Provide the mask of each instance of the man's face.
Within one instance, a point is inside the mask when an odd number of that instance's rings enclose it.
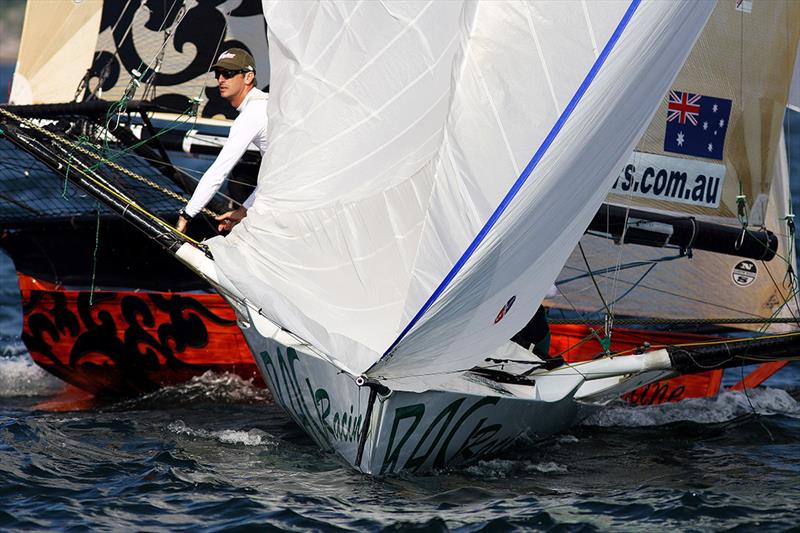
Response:
[[[247,77],[251,77],[254,75],[250,72],[246,72],[222,69],[214,72],[222,98],[232,101],[245,90]]]

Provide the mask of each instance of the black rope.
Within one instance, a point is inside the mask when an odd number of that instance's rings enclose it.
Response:
[[[589,264],[583,249],[582,245],[579,240],[578,246],[585,265],[599,297],[606,311],[608,316],[611,316],[612,314],[606,302],[593,274],[592,270]]]

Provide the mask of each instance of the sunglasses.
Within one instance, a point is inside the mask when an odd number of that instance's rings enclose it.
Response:
[[[215,79],[217,79],[221,76],[226,79],[230,79],[239,74],[245,72],[244,70],[238,70],[221,69],[213,71]]]

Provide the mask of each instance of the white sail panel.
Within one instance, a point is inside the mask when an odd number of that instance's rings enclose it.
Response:
[[[660,100],[683,63],[711,11],[714,4],[689,2],[667,3],[631,3],[632,18],[619,17],[615,31],[603,44],[608,56],[596,62],[596,76],[588,75],[588,66],[579,75],[584,79],[565,94],[578,100],[571,115],[560,115],[551,146],[546,144],[533,160],[537,166],[497,221],[449,287],[418,324],[391,353],[370,370],[370,375],[388,378],[418,376],[418,388],[433,387],[446,373],[472,368],[517,331],[530,319],[616,177],[616,171],[647,125]],[[509,156],[492,151],[464,153],[465,159],[494,157],[499,174],[509,173],[509,167],[523,167],[525,160],[500,165]],[[507,106],[499,114],[499,124],[527,121],[519,108]],[[563,51],[576,69],[581,63],[573,58],[584,49],[579,45]],[[429,223],[425,229],[444,236],[446,222],[437,226]],[[437,185],[433,203],[449,203]],[[442,210],[432,209],[429,216],[434,223]],[[491,57],[487,57],[486,70],[494,68]],[[474,138],[475,132],[462,131],[461,135]],[[466,173],[470,165],[462,164],[459,170]],[[454,146],[461,140],[453,130]],[[478,27],[486,18],[478,17]],[[484,73],[478,68],[475,77]]]
[[[274,54],[273,85],[287,88],[272,96],[276,104],[270,112],[280,113],[281,121],[271,130],[270,147],[260,180],[266,189],[259,203],[278,209],[310,209],[345,202],[354,202],[396,186],[429,162],[440,143],[442,118],[447,109],[454,55],[459,48],[461,3],[363,3],[326,3],[301,6],[279,3],[265,9],[271,31],[271,41],[277,40],[292,53],[287,57]]]
[[[372,364],[398,333],[405,295],[428,205],[436,160],[451,99],[452,78],[460,51],[466,44],[471,5],[454,2],[336,3],[286,2],[263,5],[270,32],[272,77],[269,117],[269,149],[261,165],[259,195],[245,220],[228,237],[209,240],[217,265],[228,278],[269,317],[359,372]]]
[[[101,18],[102,0],[87,0],[82,2],[27,2],[19,52],[9,102],[17,105],[70,102],[74,99],[77,86],[91,63]]]
[[[613,2],[602,7],[602,17],[584,13],[582,2],[516,2],[501,7],[486,2],[477,10],[467,57],[459,79],[437,170],[436,194],[432,198],[405,304],[403,322],[408,324],[458,260],[522,172],[535,150],[545,139],[590,70],[603,46],[608,42],[630,4],[626,2]]]
[[[613,2],[600,6],[575,2],[264,3],[270,33],[272,78],[269,112],[270,146],[259,176],[259,196],[243,222],[227,237],[208,241],[218,267],[227,279],[269,317],[359,373],[373,364],[408,322],[409,310],[422,305],[468,245],[567,107],[632,4]],[[527,321],[586,224],[572,202],[599,202],[610,171],[633,143],[685,56],[711,8],[705,3],[650,4],[639,7],[636,35],[626,33],[608,60],[617,67],[603,71],[578,107],[579,119],[565,127],[514,205],[523,204],[501,223],[521,224],[524,230],[492,235],[490,242],[514,247],[494,276],[498,283],[525,283],[526,302],[515,319],[520,327]],[[483,343],[461,360],[459,329],[473,312],[451,297],[409,340],[416,341],[434,324],[448,335],[443,344],[429,337],[425,348],[394,357],[415,372],[429,363],[451,370],[478,360],[514,333],[505,321],[502,333],[479,328],[462,340],[469,343],[481,335]],[[464,281],[493,301],[501,291],[481,274]],[[527,267],[542,268],[547,263],[538,300]],[[475,257],[481,267],[500,249],[494,243]],[[584,144],[594,147],[576,164],[569,150],[580,151]],[[573,200],[564,196],[579,184],[584,191]],[[554,236],[566,228],[568,249]],[[617,138],[600,133],[619,129],[626,133]],[[441,320],[448,311],[458,315],[455,321]],[[530,192],[543,193],[543,200],[533,201]],[[542,222],[533,232],[525,225]]]

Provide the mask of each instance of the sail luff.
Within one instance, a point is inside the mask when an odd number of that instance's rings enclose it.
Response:
[[[528,183],[505,216],[500,218],[477,254],[472,257],[457,280],[432,308],[427,317],[398,344],[391,358],[386,358],[370,370],[370,376],[390,379],[405,376],[415,376],[418,390],[433,386],[449,373],[473,367],[516,332],[532,315],[567,256],[570,240],[577,241],[602,200],[604,184],[613,182],[613,168],[644,129],[710,13],[714,5],[679,3],[670,5],[650,3],[643,13],[637,12],[638,26],[624,33],[623,45],[615,49],[608,69],[603,69],[597,79],[602,81],[593,85],[561,138],[556,139],[536,173],[537,179]],[[600,130],[614,131],[613,143]],[[638,80],[634,85],[614,77]]]
[[[640,0],[632,0],[613,33],[582,82],[544,140],[505,196],[456,263],[421,308],[384,353],[383,357],[387,357],[408,332],[417,324],[422,317],[447,288],[478,248],[525,183],[566,122],[594,79],[627,26],[640,3]],[[554,104],[557,109],[558,105],[554,94]],[[551,92],[553,86],[549,84]]]

